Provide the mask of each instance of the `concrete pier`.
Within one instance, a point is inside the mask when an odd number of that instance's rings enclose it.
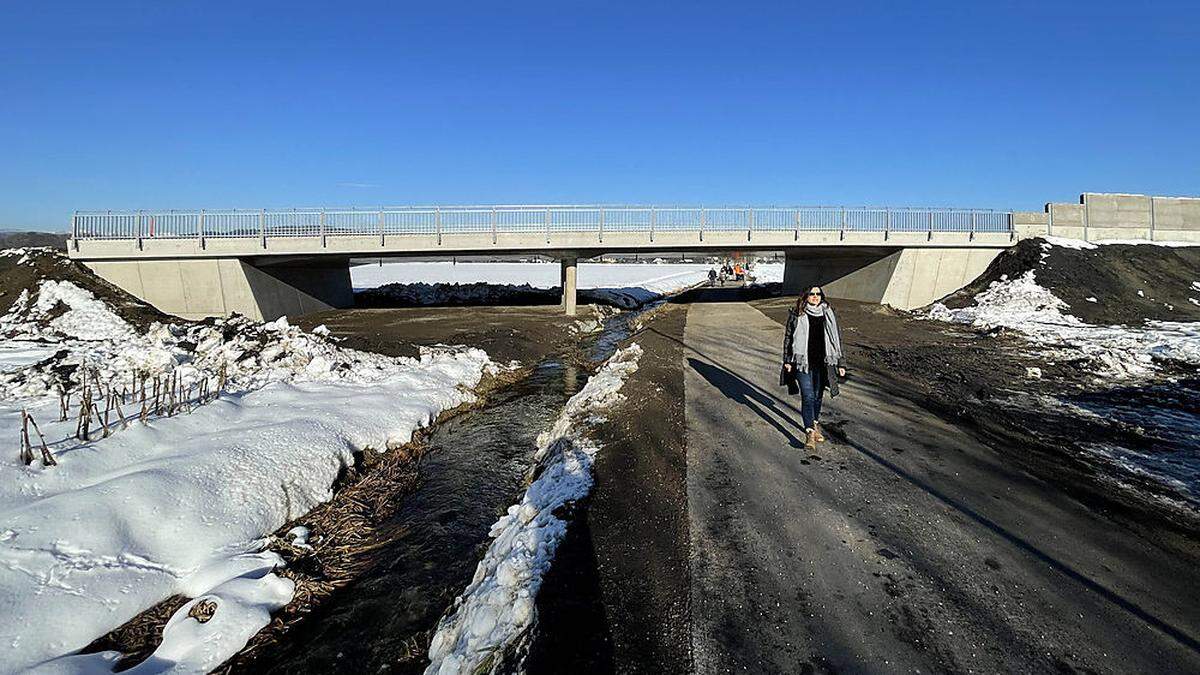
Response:
[[[577,257],[562,257],[560,264],[561,268],[560,278],[562,293],[562,305],[567,316],[575,316],[577,312]]]

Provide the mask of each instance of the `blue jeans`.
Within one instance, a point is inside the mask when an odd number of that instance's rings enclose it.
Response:
[[[797,372],[797,379],[801,396],[801,410],[805,431],[813,429],[815,423],[819,421],[826,376],[823,366],[818,366],[814,369],[809,371]]]

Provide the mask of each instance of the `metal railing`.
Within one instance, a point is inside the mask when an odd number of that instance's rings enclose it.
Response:
[[[896,233],[944,232],[975,233],[1013,233],[1012,212],[976,209],[860,207],[743,207],[516,205],[491,206],[445,206],[330,209],[155,211],[78,211],[72,216],[71,233],[74,240],[119,239],[198,239],[201,244],[208,238],[259,238],[264,244],[268,238],[320,238],[350,235],[392,236],[421,235],[444,236],[462,234],[491,234],[494,243],[498,234],[544,234],[549,239],[562,233],[594,233],[602,243],[606,233],[648,233],[652,241],[656,232],[699,232],[701,240],[706,232],[745,231],[748,238],[755,232],[815,232],[867,232]]]

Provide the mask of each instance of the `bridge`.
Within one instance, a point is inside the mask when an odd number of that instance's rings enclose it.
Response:
[[[934,279],[921,283],[930,289],[913,295],[910,287],[892,293],[897,304],[916,306],[934,298],[934,286],[960,285],[978,274],[1014,237],[1012,213],[987,210],[953,209],[814,207],[734,207],[491,205],[346,209],[78,212],[72,216],[70,254],[106,279],[167,312],[193,318],[237,312],[264,319],[353,304],[348,265],[351,258],[492,254],[544,254],[561,260],[565,310],[574,313],[576,260],[612,252],[768,250],[786,250],[789,285],[835,281],[851,271],[883,262],[873,277],[892,277],[904,258],[912,268],[920,262],[933,262]]]
[[[107,280],[168,313],[193,318],[241,313],[261,320],[353,304],[349,267],[351,258],[499,254],[544,254],[562,261],[563,306],[569,315],[575,312],[576,261],[610,252],[776,250],[786,253],[785,292],[819,282],[831,296],[879,302],[902,308],[920,307],[972,281],[1003,250],[1025,235],[1059,233],[1087,238],[1089,219],[1099,218],[1109,233],[1133,235],[1148,214],[1153,239],[1156,213],[1200,234],[1200,200],[1086,193],[1079,204],[1047,204],[1045,213],[952,208],[605,206],[557,205],[416,206],[365,209],[287,209],[164,211],[78,211],[72,216],[69,254]]]

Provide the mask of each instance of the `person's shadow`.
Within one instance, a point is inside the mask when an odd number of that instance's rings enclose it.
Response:
[[[777,420],[776,416],[785,420],[800,433],[804,432],[803,425],[798,423],[776,405],[773,398],[763,393],[735,374],[725,369],[688,356],[688,365],[709,383],[715,387],[731,400],[748,408],[772,426],[785,437],[793,448],[804,448],[804,442]],[[768,411],[775,412],[773,416]]]

